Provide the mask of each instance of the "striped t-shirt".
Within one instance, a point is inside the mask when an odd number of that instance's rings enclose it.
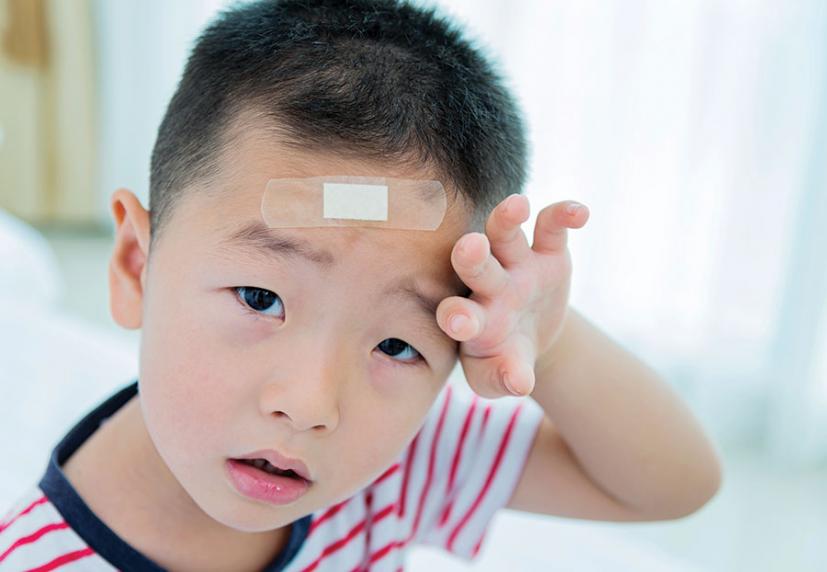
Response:
[[[269,571],[403,571],[406,551],[414,543],[439,547],[468,561],[478,554],[488,526],[496,511],[506,505],[517,483],[544,411],[530,398],[483,399],[472,392],[465,382],[455,383],[448,381],[415,437],[385,472],[349,499],[314,512],[293,523],[286,547],[264,570]],[[99,426],[138,392],[136,381],[104,401],[79,422],[54,449],[45,472],[38,485],[22,496],[0,521],[0,571],[158,571],[163,569],[119,537],[91,511],[63,474],[62,465]]]

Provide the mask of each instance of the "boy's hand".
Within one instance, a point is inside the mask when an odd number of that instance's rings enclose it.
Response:
[[[548,205],[538,214],[534,232],[534,244],[530,247],[520,225],[529,218],[529,201],[525,196],[514,193],[501,202],[489,215],[484,234],[475,232],[463,235],[454,246],[451,258],[456,273],[473,292],[469,298],[454,296],[443,299],[437,310],[437,322],[448,335],[460,342],[460,358],[467,380],[474,391],[483,397],[491,398],[509,395],[528,395],[534,390],[534,362],[551,348],[560,333],[567,310],[572,266],[567,246],[567,228],[581,228],[590,215],[586,206],[570,200]],[[458,316],[466,319],[453,328],[452,321]],[[566,209],[571,206],[578,207],[572,213]]]

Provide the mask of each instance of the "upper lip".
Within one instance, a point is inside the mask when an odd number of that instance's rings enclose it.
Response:
[[[284,470],[292,470],[307,481],[311,481],[309,470],[301,460],[288,457],[271,448],[264,450],[260,450],[238,457],[238,459],[264,459],[277,468]]]

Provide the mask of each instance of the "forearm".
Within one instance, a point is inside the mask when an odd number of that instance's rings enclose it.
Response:
[[[535,367],[536,383],[532,396],[544,409],[584,470],[599,487],[623,505],[655,518],[677,517],[695,511],[714,494],[720,483],[720,462],[716,451],[687,407],[665,382],[650,368],[618,345],[570,306],[562,331],[551,352],[540,357]]]

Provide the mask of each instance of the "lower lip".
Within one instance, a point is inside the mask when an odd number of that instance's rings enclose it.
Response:
[[[307,492],[311,483],[302,479],[269,474],[252,466],[234,459],[227,459],[226,465],[229,476],[236,489],[245,496],[277,505],[281,505],[291,503]]]

